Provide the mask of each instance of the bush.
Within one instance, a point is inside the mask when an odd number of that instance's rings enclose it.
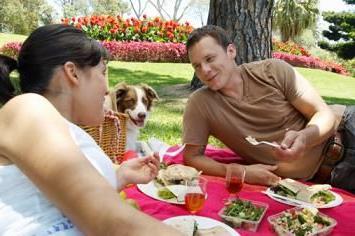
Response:
[[[187,63],[188,61],[187,53],[185,45],[181,43],[166,43],[144,42],[127,42],[107,41],[101,42],[105,48],[111,53],[112,60],[125,61],[136,61],[143,62],[147,61],[152,62],[178,62]],[[16,59],[20,50],[22,43],[12,42],[4,45],[0,50],[1,53]]]
[[[110,41],[103,42],[103,47],[107,48],[111,55],[113,60],[126,61],[136,61],[143,62],[147,61],[152,62],[188,62],[187,52],[184,44],[180,43],[166,43],[144,42],[124,42]]]
[[[285,42],[278,41],[274,39],[273,40],[272,44],[273,48],[273,52],[283,52],[289,54],[301,56],[311,56],[311,54],[304,48],[293,42],[289,41],[284,43]]]
[[[293,66],[300,67],[319,69],[333,72],[345,75],[349,75],[345,68],[341,65],[334,62],[329,62],[320,60],[319,58],[310,56],[308,57],[304,56],[300,56],[284,53],[278,52],[274,52],[273,54],[273,58],[275,58],[283,60],[287,62]]]
[[[5,44],[0,48],[0,52],[5,55],[6,55],[15,59],[17,59],[20,49],[22,45],[22,42],[10,42]]]
[[[142,20],[134,18],[123,19],[122,17],[105,16],[95,16],[74,18],[63,18],[62,20],[63,24],[69,24],[81,29],[90,37],[102,41],[138,41],[161,42],[169,42],[182,43],[186,42],[188,36],[194,28],[187,22],[184,24],[180,24],[175,21],[164,21],[157,17],[153,19],[149,19],[144,15]]]

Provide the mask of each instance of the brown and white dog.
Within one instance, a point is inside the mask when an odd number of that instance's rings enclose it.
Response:
[[[118,84],[117,84],[111,92],[106,100],[106,106],[116,112],[126,113],[129,117],[127,124],[127,131],[126,150],[132,150],[137,151],[137,140],[139,133],[139,129],[145,126],[147,120],[154,100],[158,100],[159,98],[155,90],[149,86],[145,84],[135,85],[128,85],[123,82]]]

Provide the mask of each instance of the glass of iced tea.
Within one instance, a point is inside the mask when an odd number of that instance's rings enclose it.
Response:
[[[186,184],[186,193],[184,198],[185,202],[185,205],[188,211],[193,214],[202,209],[205,201],[207,192],[206,193],[207,187],[207,179],[206,179],[202,177],[198,177],[192,181],[187,181]]]
[[[230,198],[234,197],[238,197],[238,194],[241,190],[243,186],[245,177],[245,170],[244,166],[236,164],[228,164],[226,168],[226,174],[225,178],[226,182],[226,187],[230,195]]]

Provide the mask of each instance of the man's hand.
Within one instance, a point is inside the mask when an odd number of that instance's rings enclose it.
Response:
[[[253,164],[255,165],[246,165],[245,167],[246,171],[245,182],[251,184],[255,184],[264,185],[268,186],[277,184],[281,178],[273,173],[272,171],[275,171],[278,167],[275,165]]]
[[[302,131],[297,131],[289,130],[291,131],[287,131],[283,140],[281,143],[279,148],[275,148],[275,157],[280,160],[287,161],[291,161],[304,155],[306,147],[306,138]]]

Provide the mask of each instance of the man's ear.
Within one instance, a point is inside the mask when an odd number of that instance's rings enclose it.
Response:
[[[69,82],[77,85],[79,82],[77,75],[77,69],[76,65],[72,62],[68,61],[63,65],[63,69],[66,76]]]
[[[228,56],[232,57],[234,59],[236,56],[236,48],[234,44],[232,43],[230,43],[227,47],[227,52]]]

